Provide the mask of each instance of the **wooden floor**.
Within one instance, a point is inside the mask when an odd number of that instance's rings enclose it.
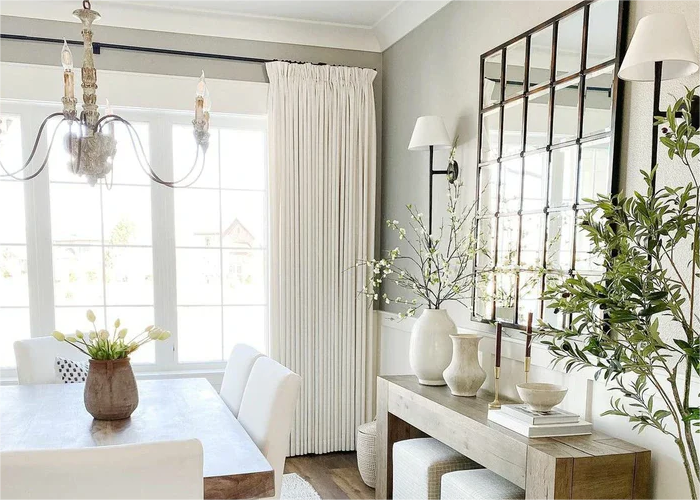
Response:
[[[285,473],[297,473],[309,482],[324,500],[337,499],[353,499],[357,500],[374,499],[375,495],[374,489],[370,488],[364,484],[358,471],[355,451],[319,455],[310,455],[287,458],[285,468]]]

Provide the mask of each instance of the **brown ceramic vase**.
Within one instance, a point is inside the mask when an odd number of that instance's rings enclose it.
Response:
[[[89,369],[84,392],[84,400],[87,411],[97,420],[117,420],[129,418],[138,405],[138,391],[136,382],[129,358],[113,360],[89,360]]]

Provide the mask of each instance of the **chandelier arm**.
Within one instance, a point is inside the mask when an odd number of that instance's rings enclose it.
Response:
[[[205,158],[203,159],[201,168],[194,180],[186,184],[182,185],[195,170],[198,162],[201,146],[197,146],[195,158],[192,166],[188,172],[182,178],[172,181],[167,181],[160,178],[150,165],[147,159],[143,145],[138,134],[132,124],[126,120],[116,115],[108,115],[108,117],[104,117],[97,123],[100,130],[105,123],[108,123],[107,118],[111,118],[111,121],[116,121],[120,122],[126,126],[140,166],[144,172],[155,182],[170,187],[190,187],[200,178],[204,170]]]
[[[64,117],[57,125],[53,133],[44,159],[37,171],[30,175],[25,177],[17,177],[16,174],[26,169],[28,165],[26,165],[21,169],[12,173],[6,170],[1,161],[0,163],[0,167],[5,173],[4,175],[0,175],[0,177],[9,177],[19,181],[28,181],[33,179],[39,175],[45,168],[48,162],[49,158],[54,142],[57,133],[62,123],[68,120]],[[36,149],[36,142],[35,146],[32,157]],[[39,138],[41,134],[41,130],[40,129]],[[63,115],[60,112],[59,115]]]
[[[0,161],[0,166],[5,173],[1,177],[11,177],[17,180],[23,180],[16,177],[15,176],[26,169],[31,163],[35,155],[44,130],[47,124],[50,119],[59,116],[63,117],[56,129],[56,131],[62,122],[68,120],[65,116],[63,113],[57,112],[49,115],[45,118],[40,127],[31,152],[27,160],[23,166],[14,172],[9,172]]]

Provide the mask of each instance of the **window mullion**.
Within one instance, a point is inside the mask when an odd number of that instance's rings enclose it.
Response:
[[[172,332],[171,338],[163,342],[156,342],[156,368],[164,370],[172,369],[176,366],[177,324],[176,266],[174,219],[174,190],[151,181],[152,225],[155,323],[159,326]],[[150,122],[152,136],[150,156],[153,169],[164,179],[173,179],[173,155],[172,134],[167,119],[159,118]]]
[[[55,327],[53,281],[52,241],[49,183],[49,170],[52,166],[48,164],[44,171],[31,182],[25,182],[25,204],[29,291],[30,320],[31,336],[35,337],[49,335]],[[34,143],[38,129],[48,111],[43,107],[28,107],[22,107],[22,142],[23,158],[28,158]],[[47,150],[46,138],[49,131],[48,127],[38,144],[33,168],[45,158]],[[61,147],[60,141],[55,141],[54,147]]]

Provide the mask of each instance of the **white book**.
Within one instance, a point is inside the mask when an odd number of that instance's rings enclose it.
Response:
[[[528,424],[535,425],[561,424],[568,423],[576,423],[580,420],[578,415],[558,408],[554,408],[548,411],[537,411],[530,408],[525,404],[507,404],[501,406],[501,411],[512,417],[523,421]]]
[[[495,423],[529,438],[567,436],[592,434],[592,424],[588,422],[581,420],[577,423],[554,424],[542,425],[534,425],[528,424],[521,420],[512,417],[500,410],[488,410],[488,419]]]

